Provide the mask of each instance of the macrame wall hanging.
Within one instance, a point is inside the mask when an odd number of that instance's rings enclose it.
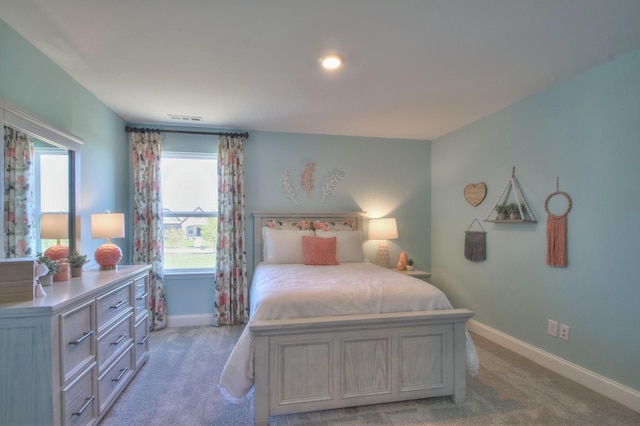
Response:
[[[572,207],[572,201],[569,195],[565,192],[559,191],[559,178],[557,178],[557,185],[556,192],[551,193],[545,201],[545,210],[548,214],[547,227],[547,265],[557,267],[565,267],[567,264],[567,216]],[[565,212],[560,215],[553,215],[548,208],[550,199],[557,195],[565,197],[567,201],[567,208]]]
[[[466,259],[475,262],[480,262],[486,260],[486,233],[477,219],[474,220],[465,232],[465,243],[464,254]],[[478,223],[482,231],[471,231],[470,229],[473,227],[474,223]]]

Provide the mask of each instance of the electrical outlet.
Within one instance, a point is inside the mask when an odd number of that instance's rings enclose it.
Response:
[[[556,337],[558,336],[558,322],[550,319],[548,321],[548,329],[547,331],[549,335]]]
[[[559,337],[564,340],[567,341],[569,341],[570,332],[570,328],[568,325],[560,324],[559,329]]]

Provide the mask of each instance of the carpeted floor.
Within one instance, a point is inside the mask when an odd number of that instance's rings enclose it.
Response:
[[[484,425],[640,425],[640,414],[537,365],[481,337],[473,335],[481,363],[479,375],[468,378],[467,401],[457,406],[448,397],[282,416],[270,417],[271,425]],[[253,401],[237,405],[226,402],[217,389],[218,379],[225,362],[242,330],[243,326],[221,327],[204,326],[165,329],[152,334],[150,359],[102,421],[101,426],[163,425],[253,425]]]

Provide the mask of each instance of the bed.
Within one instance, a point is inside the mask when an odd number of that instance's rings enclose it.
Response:
[[[254,393],[255,424],[266,425],[270,416],[327,409],[451,395],[455,403],[463,402],[466,395],[466,373],[477,373],[478,361],[474,345],[466,329],[466,322],[474,313],[465,309],[454,309],[444,294],[434,286],[406,275],[366,262],[362,248],[363,213],[359,212],[287,213],[254,212],[254,272],[250,294],[251,318],[225,365],[219,384],[220,391],[231,401],[240,401]]]

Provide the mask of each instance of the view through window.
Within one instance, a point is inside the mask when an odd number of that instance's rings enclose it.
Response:
[[[57,148],[35,147],[35,164],[36,182],[35,189],[37,220],[39,221],[42,213],[64,213],[69,211],[69,187],[68,172],[69,168],[68,155],[67,151]],[[37,239],[38,244],[36,248],[36,252],[43,252],[51,246],[57,244],[57,240],[51,239]],[[68,239],[61,239],[60,243],[63,245],[69,245]],[[36,226],[39,231],[40,227],[39,222]]]
[[[192,270],[213,269],[215,265],[215,251],[217,236],[217,163],[215,154],[203,154],[168,152],[162,152],[161,175],[163,214],[164,250],[164,267],[168,270]]]

